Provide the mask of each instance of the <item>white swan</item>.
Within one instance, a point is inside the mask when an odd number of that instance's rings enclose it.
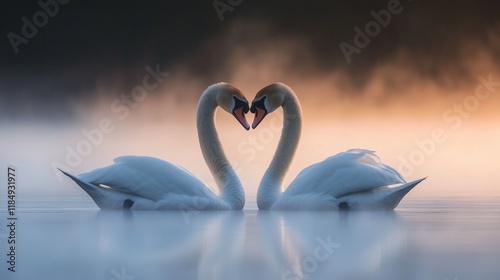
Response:
[[[293,159],[299,140],[301,132],[301,109],[300,104],[293,90],[284,84],[275,82],[259,91],[253,101],[250,111],[256,115],[251,128],[256,128],[266,115],[282,105],[284,114],[284,124],[277,150],[259,185],[257,196],[257,203],[260,210],[327,210],[348,209],[352,210],[373,209],[394,209],[406,193],[425,178],[407,183],[397,171],[390,167],[381,163],[378,157],[371,151],[360,149],[354,149],[332,156],[321,162],[311,165],[300,172],[282,194],[281,189],[283,180]]]
[[[218,106],[235,116],[245,129],[251,129],[244,116],[249,110],[248,101],[238,89],[226,83],[218,83],[207,88],[201,96],[197,110],[197,125],[199,141],[204,158],[220,190],[220,196],[215,195],[205,184],[183,168],[160,159],[142,156],[123,156],[115,159],[113,165],[101,168],[76,176],[61,171],[72,179],[89,194],[101,209],[155,209],[178,210],[211,210],[218,209],[241,210],[245,204],[244,190],[235,172],[229,163],[222,148],[215,127],[215,112]]]

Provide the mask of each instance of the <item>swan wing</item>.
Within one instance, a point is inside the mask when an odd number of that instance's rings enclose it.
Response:
[[[366,191],[389,185],[406,183],[401,174],[391,167],[383,164],[373,151],[361,149],[352,149],[327,158],[323,161],[310,166],[303,170],[294,180],[285,191],[283,195],[299,195],[303,193],[314,193],[327,194],[335,197],[339,197],[354,193]]]
[[[210,197],[215,197],[214,193],[210,191],[206,185],[185,169],[176,165],[157,158],[142,156],[122,156],[114,160],[114,164],[105,167],[99,168],[79,176],[84,181],[99,185],[105,185],[113,189],[145,198],[155,201],[163,199],[169,195],[178,195]]]

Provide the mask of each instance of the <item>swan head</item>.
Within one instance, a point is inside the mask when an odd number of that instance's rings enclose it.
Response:
[[[219,83],[215,85],[220,88],[216,97],[216,101],[217,105],[227,112],[233,115],[238,121],[246,130],[250,130],[250,126],[247,121],[245,117],[249,110],[249,104],[247,100],[240,90],[233,86],[227,83]]]
[[[252,124],[252,128],[254,129],[260,124],[267,114],[271,113],[281,106],[282,106],[288,93],[293,91],[289,87],[282,83],[274,83],[261,89],[256,95],[252,102],[252,106],[250,107],[250,111],[255,114],[254,120]]]

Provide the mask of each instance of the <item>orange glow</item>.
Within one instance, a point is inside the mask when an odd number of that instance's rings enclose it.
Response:
[[[227,54],[229,63],[222,65],[217,77],[239,88],[251,103],[256,92],[271,83],[278,81],[288,84],[297,94],[302,104],[304,124],[302,138],[295,159],[285,182],[286,185],[304,168],[329,156],[351,148],[364,148],[377,151],[383,162],[396,168],[410,180],[428,175],[427,180],[412,191],[407,197],[462,196],[499,196],[500,177],[496,175],[500,169],[500,131],[497,127],[500,123],[500,72],[497,65],[491,64],[492,51],[472,43],[463,47],[463,63],[478,77],[473,80],[462,79],[453,73],[434,79],[419,75],[410,65],[418,64],[402,50],[395,53],[393,60],[374,67],[361,86],[345,72],[340,70],[325,72],[318,71],[307,52],[307,44],[299,40],[277,40],[259,44],[259,52],[249,53],[247,48],[238,45]],[[208,85],[180,64],[157,90],[129,108],[129,112],[118,114],[111,109],[112,99],[110,94],[101,94],[94,104],[74,104],[82,121],[70,127],[47,127],[53,134],[44,132],[38,141],[45,145],[38,147],[30,145],[29,129],[17,131],[3,127],[12,133],[0,135],[0,141],[10,147],[29,146],[41,155],[38,164],[49,166],[53,160],[64,161],[67,146],[74,146],[81,137],[81,129],[94,129],[103,118],[111,119],[115,131],[105,135],[102,143],[94,147],[91,154],[74,168],[74,173],[81,173],[111,163],[113,158],[126,154],[155,156],[185,167],[216,191],[216,186],[203,160],[196,135],[195,114],[197,99]],[[249,205],[255,202],[255,194],[261,177],[271,160],[281,132],[282,111],[278,110],[266,117],[256,130],[246,131],[228,114],[219,109],[217,116],[217,125],[226,153],[240,176],[245,188]],[[67,190],[67,182],[58,182],[49,167],[44,182],[54,182],[53,187]],[[23,164],[30,164],[28,151],[24,148],[11,155]],[[302,56],[304,64],[290,65],[290,57]],[[102,87],[99,92],[112,93],[114,89]],[[208,43],[201,50],[210,51],[214,46]],[[472,54],[466,51],[471,48],[478,50]],[[246,115],[247,120],[253,120],[253,115]],[[498,35],[491,34],[499,44]]]

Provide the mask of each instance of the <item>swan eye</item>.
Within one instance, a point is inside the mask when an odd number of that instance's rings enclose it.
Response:
[[[263,109],[267,111],[265,105],[266,96],[263,96],[262,98],[258,100],[254,100],[250,109],[250,112],[254,113],[256,112],[257,108],[259,108]]]
[[[238,98],[235,96],[233,96],[234,102],[234,106],[233,111],[239,108],[243,108],[243,111],[245,114],[248,113],[249,109],[249,106],[247,101],[246,100],[242,100]]]

